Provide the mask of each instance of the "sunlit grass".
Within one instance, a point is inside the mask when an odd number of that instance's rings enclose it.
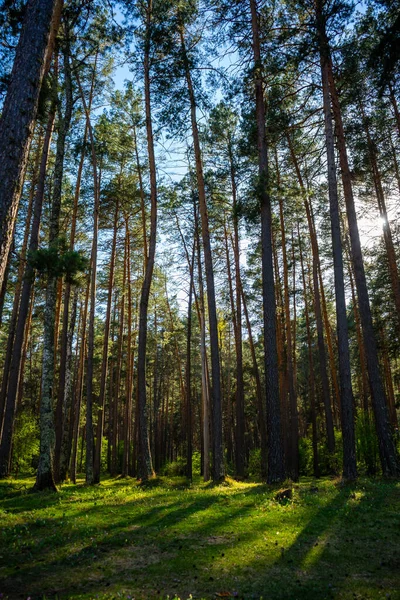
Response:
[[[34,494],[29,491],[34,480],[24,479],[0,482],[0,593],[9,598],[79,598],[83,599],[140,598],[172,598],[176,595],[182,599],[223,597],[312,599],[327,598],[400,598],[400,488],[393,482],[363,480],[353,486],[325,479],[319,481],[305,480],[293,486],[292,499],[276,500],[276,489],[262,484],[229,480],[218,486],[197,481],[192,484],[181,478],[158,478],[144,486],[131,479],[107,479],[100,486],[64,485],[58,494]]]

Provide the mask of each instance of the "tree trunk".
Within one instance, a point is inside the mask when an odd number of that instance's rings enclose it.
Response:
[[[362,326],[373,408],[378,439],[380,458],[383,474],[394,476],[399,475],[399,467],[397,459],[395,445],[391,434],[386,400],[379,366],[376,339],[374,332],[360,239],[351,180],[351,175],[348,161],[345,137],[339,100],[333,73],[333,69],[329,49],[329,44],[324,30],[323,33],[323,40],[328,52],[328,76],[331,99],[336,129],[337,143],[339,155],[351,246],[351,255],[358,297],[360,315]]]
[[[254,65],[254,75],[257,129],[257,140],[259,163],[259,187],[261,215],[262,271],[263,301],[264,343],[265,376],[266,382],[266,414],[268,434],[268,483],[281,482],[285,477],[283,446],[281,432],[281,423],[276,335],[276,312],[272,244],[272,225],[271,202],[268,189],[269,178],[268,155],[263,87],[263,81],[259,27],[256,0],[250,0]]]
[[[2,438],[0,448],[0,479],[8,475],[11,456],[12,439],[14,427],[16,403],[18,396],[18,386],[20,381],[22,353],[26,320],[28,315],[31,290],[34,279],[34,271],[30,262],[26,262],[16,328],[13,351],[10,368],[8,386],[3,424]],[[56,111],[55,91],[53,88],[53,101],[49,112],[40,165],[38,184],[35,196],[29,244],[29,253],[35,252],[38,246],[39,232],[43,203],[47,164]],[[57,80],[57,63],[53,77],[54,85]]]
[[[68,280],[65,285],[64,298],[63,323],[61,337],[61,349],[59,373],[58,394],[55,416],[56,426],[56,436],[54,458],[54,475],[56,483],[61,482],[62,478],[60,472],[60,457],[62,441],[64,437],[64,427],[62,415],[65,411],[64,401],[68,396],[65,389],[67,379],[71,379],[71,373],[67,371],[68,337],[68,331],[69,309],[71,290],[71,284]],[[74,202],[72,216],[70,237],[69,250],[73,252],[75,243],[77,216],[82,175],[86,149],[87,131],[87,126],[86,124],[83,142],[83,146],[78,170],[74,196]]]
[[[286,461],[287,474],[292,480],[297,481],[299,477],[299,442],[298,419],[297,401],[296,392],[296,383],[294,378],[293,357],[292,337],[290,307],[288,265],[286,245],[286,238],[283,208],[283,200],[280,191],[280,180],[278,160],[276,157],[276,162],[278,182],[278,195],[280,214],[281,235],[283,268],[284,298],[285,327],[286,331],[286,362],[288,389],[289,394],[288,421],[289,430],[288,434],[288,454]]]
[[[39,461],[35,485],[35,490],[40,491],[44,489],[56,489],[54,481],[53,468],[53,462],[55,438],[55,427],[53,409],[53,389],[55,373],[55,365],[54,360],[58,277],[58,273],[49,273],[47,281],[44,317],[44,330],[40,416],[40,444]],[[65,114],[59,116],[59,123],[54,173],[52,202],[51,207],[49,238],[49,250],[54,250],[59,254],[59,225],[61,209],[61,197],[63,177],[65,147],[66,139],[72,116],[72,109],[73,103],[71,74],[69,58],[69,47],[68,32],[66,29],[65,34],[64,63],[65,95],[66,100],[65,109]]]
[[[110,266],[108,286],[108,294],[104,332],[102,364],[100,384],[99,407],[99,415],[100,425],[98,430],[99,434],[96,440],[96,444],[94,460],[94,474],[93,472],[94,483],[100,483],[101,453],[104,424],[105,401],[108,365],[109,338],[111,315],[112,297],[114,281],[114,276],[118,227],[119,209],[119,203],[117,199],[116,201],[113,228],[113,236],[110,262]]]
[[[305,317],[306,323],[307,339],[308,355],[309,377],[309,391],[312,431],[313,465],[313,471],[314,477],[318,478],[320,475],[318,453],[318,441],[317,418],[315,402],[315,388],[314,365],[312,345],[312,340],[310,322],[310,314],[307,296],[307,289],[304,265],[302,248],[299,224],[299,220],[297,224],[300,258],[300,263],[302,275]]]
[[[150,77],[150,64],[152,13],[153,9],[152,0],[148,0],[146,10],[146,24],[144,60],[144,78],[146,129],[150,177],[150,197],[151,201],[150,222],[149,253],[147,259],[144,277],[142,285],[139,309],[139,325],[137,371],[138,433],[139,442],[138,475],[140,479],[146,480],[154,476],[147,422],[146,391],[146,357],[147,335],[147,320],[149,299],[155,259],[157,228],[157,182],[153,134]]]
[[[343,446],[343,475],[345,479],[354,480],[357,476],[355,437],[353,405],[354,401],[351,378],[350,355],[344,281],[343,255],[340,222],[340,214],[337,185],[333,127],[331,109],[327,68],[327,57],[321,42],[320,54],[323,94],[323,100],[327,162],[331,228],[334,269],[337,330],[339,370],[340,378],[340,400]]]
[[[19,261],[16,285],[14,291],[14,295],[13,306],[8,328],[8,333],[6,350],[3,368],[3,375],[0,394],[0,442],[1,438],[4,410],[7,393],[7,387],[11,362],[16,327],[22,287],[24,271],[26,263],[27,251],[29,238],[33,204],[40,163],[41,151],[41,137],[38,142],[35,159],[34,169],[31,184],[27,212],[25,221],[24,236],[19,256]]]
[[[212,408],[211,412],[212,434],[212,453],[213,457],[212,474],[214,482],[224,479],[224,466],[223,441],[221,384],[220,361],[218,342],[218,327],[215,292],[214,274],[209,227],[209,222],[202,162],[196,111],[196,103],[191,73],[186,50],[183,27],[181,24],[180,29],[180,35],[182,54],[190,102],[191,124],[196,167],[196,172],[200,214],[207,289],[207,297],[211,359],[211,398]]]
[[[335,449],[335,441],[330,396],[329,383],[327,371],[327,365],[326,352],[323,331],[323,326],[321,306],[321,300],[318,277],[319,271],[319,254],[318,243],[314,226],[310,205],[298,162],[290,135],[287,133],[286,135],[292,160],[294,165],[304,202],[311,243],[312,257],[312,265],[314,304],[314,309],[317,327],[317,333],[319,360],[319,368],[322,386],[323,403],[324,407],[327,436],[327,443],[329,452],[333,453]]]
[[[42,81],[49,67],[54,43],[60,20],[62,5],[62,0],[29,0],[27,3],[24,21],[16,52],[9,86],[2,110],[0,124],[0,288],[3,281],[21,192],[24,178],[37,110]]]

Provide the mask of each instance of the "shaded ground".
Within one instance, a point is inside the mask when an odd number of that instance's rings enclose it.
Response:
[[[0,598],[19,599],[61,599],[164,598],[177,596],[182,599],[225,597],[304,600],[323,599],[400,598],[400,483],[363,480],[354,485],[343,486],[337,482],[304,480],[294,487],[292,500],[275,501],[276,489],[260,484],[229,482],[219,486],[196,483],[189,486],[183,479],[158,479],[145,487],[130,479],[106,480],[99,486],[88,488],[81,485],[64,485],[59,494],[29,493],[34,480],[0,481]]]

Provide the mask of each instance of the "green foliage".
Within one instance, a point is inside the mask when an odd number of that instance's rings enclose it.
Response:
[[[32,266],[41,276],[50,277],[60,277],[65,276],[67,282],[72,284],[77,282],[77,276],[88,268],[89,261],[81,251],[70,250],[66,248],[66,243],[64,239],[60,239],[57,244],[53,245],[49,248],[42,248],[30,253],[29,259]]]
[[[179,457],[176,461],[170,462],[165,465],[161,470],[163,475],[168,477],[183,476],[186,474],[186,462],[183,457]]]
[[[258,447],[257,449],[252,449],[249,454],[249,457],[247,471],[249,477],[256,477],[256,478],[260,477],[261,469],[261,451]]]
[[[313,455],[312,440],[309,438],[301,437],[299,440],[299,469],[300,475],[313,475]]]
[[[29,410],[18,411],[16,420],[14,438],[14,457],[13,470],[17,473],[21,472],[26,473],[31,473],[37,468],[37,461],[39,454],[39,428],[37,418]]]
[[[357,417],[356,424],[356,444],[357,456],[361,469],[365,470],[367,474],[371,475],[377,473],[379,470],[379,455],[378,442],[373,418],[368,413],[360,412]]]

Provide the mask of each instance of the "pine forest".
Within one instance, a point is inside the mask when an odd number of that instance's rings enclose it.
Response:
[[[394,0],[0,0],[0,599],[218,598],[225,597],[283,599],[400,598],[400,2]]]

